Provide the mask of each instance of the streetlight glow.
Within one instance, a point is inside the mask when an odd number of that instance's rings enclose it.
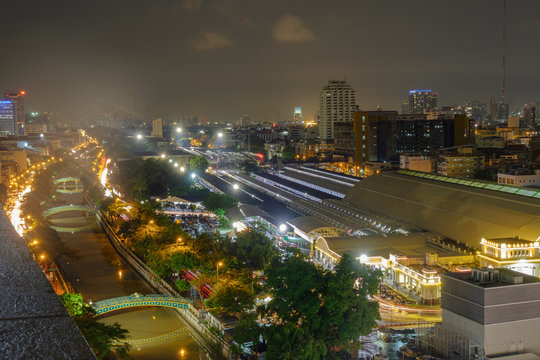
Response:
[[[222,138],[223,137],[223,133],[221,132],[220,132],[217,134],[219,138]]]
[[[285,232],[287,229],[287,228],[286,224],[280,224],[279,229],[281,232]]]
[[[185,172],[185,167],[183,166],[181,167],[180,168],[180,172],[183,172],[181,173]]]
[[[239,185],[235,183],[233,186],[234,191],[235,190],[238,190],[239,189]]]
[[[182,129],[183,128],[180,127],[176,128],[176,132],[179,133],[183,132],[182,131]]]
[[[195,179],[196,175],[195,173],[192,173],[191,176],[192,179]]]
[[[141,134],[137,134],[136,137],[138,140],[142,139],[142,135]]]

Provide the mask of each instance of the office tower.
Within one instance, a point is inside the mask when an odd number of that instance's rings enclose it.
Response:
[[[8,90],[4,94],[4,100],[10,100],[14,103],[16,114],[17,125],[16,130],[13,134],[20,134],[22,133],[24,118],[25,120],[24,107],[24,98],[27,92],[23,90],[17,91]]]
[[[490,120],[493,121],[497,120],[498,112],[498,108],[497,103],[494,96],[492,95],[490,98]]]
[[[239,125],[242,126],[252,125],[251,124],[251,120],[249,115],[245,114],[240,116],[240,121]]]
[[[401,104],[401,114],[408,114],[409,112],[409,103],[407,102],[405,102]]]
[[[17,120],[17,104],[11,100],[0,100],[0,134],[5,135],[16,135],[18,127]]]
[[[151,135],[158,138],[163,138],[163,119],[161,118],[156,118],[152,120],[152,131]]]
[[[508,120],[509,112],[509,104],[508,104],[500,102],[497,105],[497,120],[501,122],[505,122]]]
[[[420,114],[424,112],[424,110],[432,110],[437,108],[437,99],[438,95],[430,90],[409,90],[409,106],[408,111],[409,113]]]
[[[295,107],[294,110],[293,122],[298,123],[302,122],[302,108],[300,107]]]
[[[483,102],[479,100],[474,100],[469,103],[468,103],[466,107],[467,113],[468,116],[473,119],[477,122],[482,122],[487,116],[487,108],[486,103]]]
[[[328,84],[324,86],[320,93],[319,131],[319,135],[322,140],[333,139],[334,137],[334,122],[352,122],[356,106],[355,99],[355,92],[352,88],[346,81],[330,80]]]

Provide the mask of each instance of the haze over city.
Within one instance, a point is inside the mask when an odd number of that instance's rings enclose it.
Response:
[[[502,4],[494,1],[383,1],[371,2],[349,1],[222,1],[200,0],[166,1],[102,1],[81,2],[65,1],[41,2],[24,0],[6,3],[0,16],[3,39],[0,78],[5,89],[27,89],[27,110],[58,112],[62,122],[117,110],[139,114],[171,118],[200,114],[215,122],[234,122],[243,114],[249,114],[257,122],[288,120],[293,106],[302,106],[306,119],[312,118],[318,108],[318,92],[329,78],[346,79],[357,91],[357,103],[361,109],[373,109],[379,105],[386,109],[399,109],[410,88],[432,89],[438,92],[441,103],[459,105],[476,98],[487,101],[492,94],[500,98],[502,77]],[[539,3],[532,0],[507,2],[507,101],[512,109],[540,98],[537,82],[540,72],[536,59],[540,56]]]

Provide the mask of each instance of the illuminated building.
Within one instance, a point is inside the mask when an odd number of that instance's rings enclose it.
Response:
[[[293,122],[297,123],[301,123],[303,120],[302,112],[302,108],[300,107],[295,107],[294,110]]]
[[[527,240],[517,237],[513,238],[508,238],[486,239],[482,238],[481,245],[481,265],[486,267],[501,268],[499,267],[507,268],[525,274],[537,277],[540,277],[540,246],[538,241],[533,241]]]
[[[319,121],[318,125],[319,129],[319,135],[321,140],[334,139],[334,123],[343,121],[346,122],[352,122],[355,110],[356,110],[355,94],[354,90],[346,81],[330,80],[328,84],[324,86],[320,93],[320,102]]]
[[[15,103],[11,100],[0,100],[0,134],[5,135],[16,135],[18,127],[17,120],[17,108]]]
[[[156,118],[152,120],[152,129],[151,136],[158,138],[163,138],[163,119],[161,118]]]
[[[408,112],[412,114],[422,114],[426,110],[431,110],[437,108],[437,99],[438,95],[430,90],[409,90],[409,103]]]
[[[24,98],[26,95],[26,91],[23,90],[19,91],[10,91],[12,90],[4,92],[4,100],[11,100],[14,104],[16,115],[15,122],[16,120],[15,130],[12,134],[20,134],[19,130],[22,130],[24,118]]]
[[[472,178],[477,170],[485,168],[485,156],[475,152],[470,146],[465,148],[459,148],[456,150],[443,151],[440,155],[437,162],[437,173],[447,176],[462,178]]]

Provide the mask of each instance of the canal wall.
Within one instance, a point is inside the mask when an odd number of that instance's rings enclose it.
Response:
[[[213,355],[219,354],[225,358],[230,359],[232,355],[229,345],[224,339],[215,335],[205,324],[215,327],[222,333],[224,329],[222,323],[204,309],[197,309],[190,303],[187,310],[176,310],[179,315],[194,331],[192,335]],[[97,211],[95,215],[104,232],[119,255],[131,265],[133,269],[143,277],[154,289],[160,293],[175,297],[182,298],[181,294],[173,288],[164,280],[155,275],[153,272],[136,254],[123,244],[100,211]],[[85,195],[85,199],[91,204],[88,198]]]

